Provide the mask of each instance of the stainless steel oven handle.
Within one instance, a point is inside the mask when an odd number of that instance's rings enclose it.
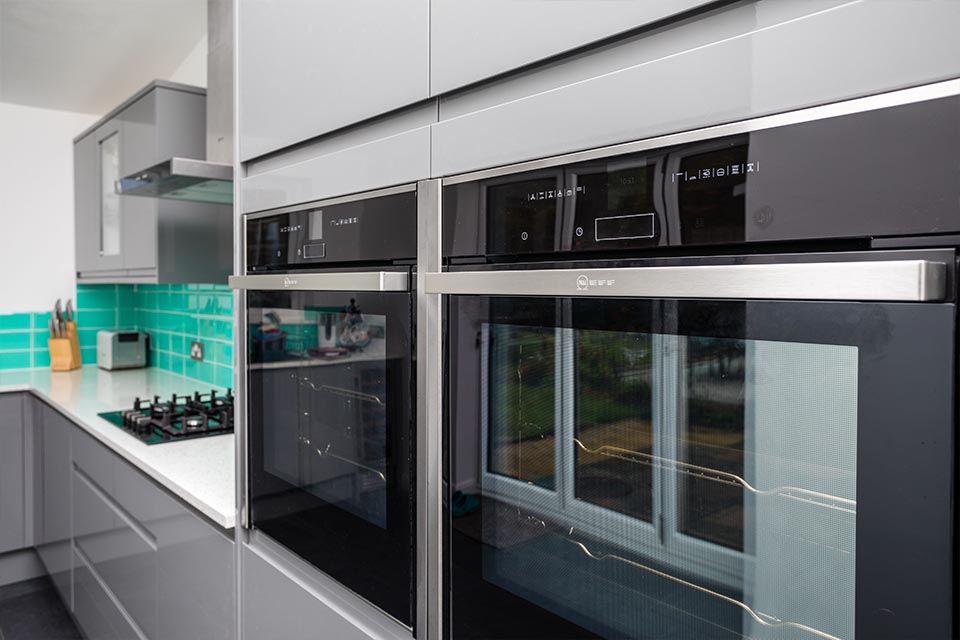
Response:
[[[605,297],[813,300],[886,301],[927,302],[944,300],[946,296],[946,267],[945,263],[923,260],[877,261],[676,266],[599,269],[574,269],[450,272],[425,274],[425,293],[497,296]]]
[[[254,275],[229,277],[229,286],[234,289],[253,290],[335,291],[374,292],[408,291],[409,287],[409,274],[405,272],[395,272],[377,271],[375,272],[354,272]]]

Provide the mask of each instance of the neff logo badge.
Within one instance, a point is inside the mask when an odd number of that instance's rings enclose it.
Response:
[[[293,278],[285,277],[283,281],[284,287],[286,288],[297,285],[298,284],[298,280]]]
[[[592,287],[606,287],[613,286],[615,282],[615,279],[592,279],[585,275],[583,273],[577,277],[576,284],[578,290],[583,291],[589,290]]]

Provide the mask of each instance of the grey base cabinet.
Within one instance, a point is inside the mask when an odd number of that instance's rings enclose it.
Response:
[[[32,497],[21,491],[20,497],[31,501],[36,550],[59,593],[88,640],[229,640],[236,637],[234,540],[231,533],[208,523],[107,447],[58,412],[32,396],[0,395],[0,462],[7,462],[6,445],[20,446],[25,428],[31,427],[23,415],[33,415]],[[24,526],[10,517],[10,532],[3,539],[15,544],[23,537]],[[0,482],[8,471],[0,466]],[[23,411],[23,402],[29,403],[30,411]],[[0,491],[13,485],[2,482]]]
[[[35,545],[41,560],[63,600],[69,605],[72,601],[71,587],[73,562],[71,552],[72,533],[71,518],[72,491],[71,464],[71,436],[75,426],[60,414],[41,402],[34,401],[34,428],[36,436],[34,451],[36,470],[34,491]]]
[[[25,444],[24,397],[21,393],[20,394],[0,395],[0,554],[26,547],[26,513],[25,509],[26,473],[24,462],[26,449]]]
[[[227,640],[234,637],[234,542],[228,535],[202,520],[122,459],[79,428],[74,432],[72,469],[74,492],[73,502],[75,594],[76,617],[90,640],[127,637],[163,640],[194,639]]]

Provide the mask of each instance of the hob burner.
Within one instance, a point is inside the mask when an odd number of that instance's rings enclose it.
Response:
[[[159,396],[154,396],[152,400],[142,400],[137,396],[131,409],[98,414],[103,418],[127,431],[147,444],[153,444],[234,432],[234,396],[229,388],[224,396],[213,390],[205,394],[197,392],[184,396],[174,394],[167,400],[161,400]]]

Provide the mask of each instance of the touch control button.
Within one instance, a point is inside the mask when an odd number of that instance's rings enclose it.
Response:
[[[528,236],[528,232],[524,231],[521,234],[521,239],[524,241],[528,240],[529,234]]]
[[[325,243],[318,243],[306,244],[303,248],[303,257],[306,259],[310,259],[325,258]]]

